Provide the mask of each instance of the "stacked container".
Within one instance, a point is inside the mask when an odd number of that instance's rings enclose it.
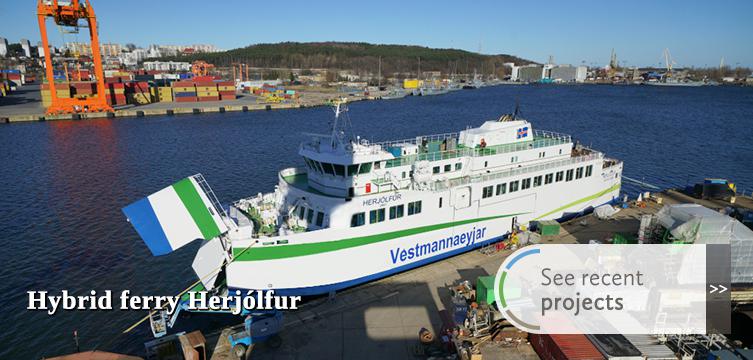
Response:
[[[623,335],[642,355],[644,359],[651,360],[675,360],[678,358],[671,349],[658,341],[658,339],[651,335]]]
[[[125,91],[125,84],[121,83],[106,83],[106,97],[108,105],[112,106],[125,105],[127,101]]]
[[[159,102],[173,102],[173,89],[168,86],[161,86],[159,87],[152,87],[150,90],[154,101]]]
[[[72,97],[90,97],[96,93],[96,83],[90,82],[74,82],[70,84],[71,92]]]
[[[599,351],[588,339],[585,335],[577,334],[529,334],[529,340],[532,346],[541,359],[546,360],[604,360],[604,356]]]
[[[194,102],[198,101],[196,88],[193,82],[189,81],[177,81],[172,83],[172,89],[175,102]]]
[[[148,83],[144,81],[139,81],[135,82],[125,83],[126,94],[128,103],[140,105],[148,104],[152,102]]]
[[[218,82],[217,85],[221,101],[222,100],[233,100],[236,98],[234,82],[232,81],[226,81],[224,82]]]
[[[220,100],[220,95],[218,91],[217,83],[213,81],[197,81],[195,82],[198,101],[216,101]]]
[[[53,83],[56,91],[56,96],[59,98],[71,98],[71,93],[70,86],[66,83]],[[52,99],[51,101],[50,84],[48,83],[43,83],[41,86],[41,92],[42,102],[44,107],[48,107],[51,105]]]

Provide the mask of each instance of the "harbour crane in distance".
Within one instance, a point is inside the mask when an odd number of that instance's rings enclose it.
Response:
[[[46,112],[51,114],[87,112],[110,112],[114,110],[107,103],[103,68],[98,37],[97,20],[94,10],[89,0],[69,0],[65,1],[53,0],[38,0],[37,9],[37,15],[45,57],[45,71],[50,90],[51,103]],[[62,27],[74,28],[73,32],[78,32],[79,27],[88,27],[94,72],[96,79],[96,95],[83,98],[62,98],[57,96],[54,78],[52,59],[49,43],[46,22],[50,16],[62,31]],[[85,20],[87,24],[81,24],[79,20]]]

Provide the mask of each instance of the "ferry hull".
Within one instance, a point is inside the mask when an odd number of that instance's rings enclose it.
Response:
[[[535,218],[533,213],[520,213],[504,214],[490,219],[475,221],[470,220],[465,224],[377,242],[367,245],[309,255],[265,260],[253,260],[249,261],[239,258],[227,266],[227,284],[230,289],[247,290],[265,290],[274,289],[278,294],[307,296],[325,294],[372,281],[425,265],[497,242],[508,237],[512,226],[513,219],[523,222],[534,219],[557,219],[581,215],[597,206],[615,201],[619,194],[619,185],[599,196],[568,208],[562,209],[541,218]],[[437,251],[419,252],[418,248],[432,245],[452,237],[452,244],[437,245]],[[464,233],[467,238],[471,232],[475,233],[470,241],[461,238]],[[412,258],[409,250],[413,250]]]

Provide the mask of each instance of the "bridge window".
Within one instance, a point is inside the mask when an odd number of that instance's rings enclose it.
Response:
[[[332,164],[328,163],[321,163],[323,169],[325,173],[331,175],[335,175],[335,172],[333,167]]]
[[[583,176],[583,167],[580,167],[576,169],[576,173],[575,178],[578,179],[582,178]]]
[[[510,182],[510,187],[509,191],[512,192],[510,193],[518,191],[519,185],[519,181],[515,180],[517,181],[514,181]]]
[[[560,171],[556,173],[556,182],[561,182],[563,180],[563,176],[564,172],[562,171]]]
[[[356,227],[363,226],[365,223],[365,215],[364,211],[359,213],[353,214],[351,220],[351,227]]]
[[[408,203],[408,215],[412,215],[421,213],[421,208],[422,204],[421,201],[415,201],[417,202],[412,202]]]
[[[505,183],[501,183],[503,184],[498,184],[496,187],[496,195],[498,196],[506,193],[507,188],[506,190],[507,184]]]
[[[540,175],[535,177],[534,176],[533,182],[533,186],[536,187],[541,186],[542,184],[542,176]]]
[[[531,179],[529,178],[525,179],[523,179],[522,182],[521,186],[521,190],[524,190],[530,188],[531,184]]]
[[[372,163],[368,162],[370,163],[364,163],[360,164],[359,170],[359,174],[367,174],[371,171],[372,165]]]
[[[447,164],[445,165],[444,166],[444,172],[448,172],[452,171],[452,166],[451,164]]]
[[[306,208],[302,206],[300,206],[298,212],[298,218],[302,220],[304,219],[305,215]]]
[[[342,165],[336,164],[332,165],[334,166],[335,174],[338,176],[345,176],[345,167]]]
[[[400,204],[402,205],[393,206],[389,208],[389,218],[392,219],[400,218],[404,216],[404,205]]]
[[[487,186],[482,189],[482,198],[488,198],[492,196],[493,194],[493,186]]]
[[[573,174],[574,170],[572,169],[566,171],[566,181],[570,181],[573,180]]]
[[[462,169],[462,163],[456,163],[455,166],[455,171],[458,171]]]
[[[545,175],[544,179],[544,183],[547,184],[549,184],[553,182],[553,173],[552,173]]]
[[[432,173],[435,174],[439,174],[440,172],[440,168],[441,170],[440,166],[435,166],[434,168],[433,166]]]
[[[357,175],[358,171],[358,165],[356,164],[354,165],[348,165],[347,170],[347,176],[350,177]]]
[[[314,210],[310,208],[309,208],[307,213],[307,217],[306,219],[308,224],[314,223],[313,222]]]
[[[379,222],[383,222],[385,219],[385,210],[386,209],[382,208],[381,209],[377,209],[373,210],[370,211],[370,224],[378,223]]]
[[[590,165],[586,167],[585,177],[590,177],[592,175],[593,165]]]
[[[322,212],[317,212],[316,221],[316,226],[318,227],[322,227],[323,225],[324,213]]]

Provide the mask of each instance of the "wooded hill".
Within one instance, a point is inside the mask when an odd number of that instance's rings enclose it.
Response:
[[[443,75],[476,73],[487,75],[502,71],[503,63],[528,64],[533,62],[510,55],[486,55],[455,49],[436,49],[418,46],[398,45],[381,45],[365,43],[333,42],[299,43],[295,41],[275,44],[259,44],[217,53],[206,53],[167,58],[162,60],[186,61],[203,60],[218,66],[229,66],[233,63],[245,63],[252,67],[300,69],[327,69],[350,70],[358,74],[377,73],[380,57],[382,76],[391,76],[400,72],[404,76],[417,73],[419,65],[419,57],[421,71],[441,71]]]

